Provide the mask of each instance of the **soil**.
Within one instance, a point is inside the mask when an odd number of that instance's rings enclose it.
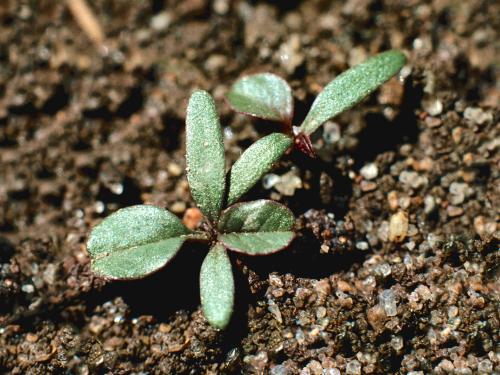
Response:
[[[500,151],[498,53],[500,3],[486,0],[454,1],[383,0],[311,1],[254,1],[204,0],[132,2],[123,0],[89,1],[106,35],[105,47],[97,48],[82,31],[63,2],[3,1],[0,13],[0,372],[12,374],[343,374],[500,374],[499,325],[499,263]],[[319,157],[313,160],[293,151],[273,170],[281,182],[273,187],[257,185],[245,198],[272,198],[287,204],[297,216],[297,238],[288,250],[258,259],[232,255],[238,296],[233,321],[224,333],[209,327],[199,308],[198,273],[206,248],[186,245],[171,264],[146,279],[128,282],[107,282],[91,274],[85,244],[90,228],[116,209],[142,202],[169,208],[181,217],[192,204],[184,172],[184,121],[187,98],[194,88],[208,89],[215,97],[224,129],[229,164],[257,138],[277,129],[276,125],[233,113],[222,99],[231,83],[245,72],[268,71],[284,76],[292,84],[296,104],[295,123],[300,124],[318,91],[336,75],[369,56],[392,47],[404,50],[409,60],[402,72],[362,103],[321,128],[313,141]]]

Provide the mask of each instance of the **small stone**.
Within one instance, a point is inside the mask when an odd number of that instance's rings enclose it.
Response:
[[[304,333],[301,328],[298,328],[296,332],[295,337],[296,340],[299,345],[304,343],[305,341],[305,337]]]
[[[443,106],[442,102],[438,99],[432,101],[424,108],[429,115],[433,116],[437,116],[441,114],[443,110]]]
[[[293,196],[296,189],[302,188],[302,180],[296,175],[294,171],[290,171],[285,174],[281,176],[280,181],[274,186],[277,191],[286,196]]]
[[[268,302],[268,309],[274,317],[280,324],[283,322],[281,312],[278,306],[273,300],[269,299]]]
[[[176,214],[180,214],[184,212],[186,209],[186,203],[182,201],[176,201],[170,206],[170,210],[174,213]]]
[[[346,366],[346,374],[354,375],[358,375],[361,374],[361,364],[359,361],[355,360],[348,362]]]
[[[426,195],[424,199],[424,211],[426,214],[430,214],[431,213],[435,210],[436,206],[436,203],[434,197],[430,195]]]
[[[266,189],[270,189],[277,184],[280,180],[280,176],[271,173],[265,175],[262,180],[262,184],[265,190]]]
[[[168,171],[172,176],[177,177],[181,175],[183,171],[182,170],[182,169],[178,164],[174,163],[170,163],[167,168]]]
[[[267,365],[268,359],[268,357],[267,352],[262,351],[260,352],[259,352],[255,355],[250,355],[246,356],[243,358],[243,362],[248,365],[248,370],[252,373],[263,373]]]
[[[33,285],[31,284],[24,284],[26,285],[22,285],[21,290],[24,292],[29,294],[34,293],[35,289]]]
[[[30,333],[29,332],[26,336],[26,340],[31,343],[35,343],[37,342],[39,338],[36,334]]]
[[[462,204],[465,199],[465,197],[471,194],[471,188],[466,183],[454,182],[450,184],[449,191],[451,195],[450,202],[454,205]]]
[[[327,121],[323,126],[323,138],[327,144],[333,144],[339,141],[341,137],[341,132],[340,128],[338,124],[332,121]]]
[[[278,52],[279,60],[281,65],[289,74],[293,74],[298,67],[303,63],[305,57],[302,52],[302,45],[299,34],[292,34],[285,43],[281,44]]]
[[[375,330],[379,330],[383,328],[384,324],[385,321],[387,317],[384,310],[381,306],[377,304],[368,310],[367,315],[367,319],[370,324]]]
[[[215,12],[216,13],[220,15],[224,15],[228,13],[230,5],[230,2],[227,0],[214,0],[213,5],[213,9]]]
[[[497,229],[497,225],[495,221],[487,221],[485,217],[480,215],[474,218],[474,227],[476,232],[480,237],[489,236],[493,235]]]
[[[487,112],[482,110],[481,108],[475,107],[467,107],[464,112],[464,118],[476,124],[481,125],[487,122],[489,122],[493,120],[493,116],[491,112]]]
[[[425,120],[426,125],[430,128],[435,128],[440,126],[441,124],[442,126],[442,120],[438,118],[428,116],[430,117],[426,117]]]
[[[438,367],[446,372],[451,373],[453,373],[455,368],[454,367],[453,363],[449,360],[448,359],[444,359],[439,363]]]
[[[368,181],[362,180],[360,184],[360,187],[363,192],[368,192],[373,191],[377,189],[377,185],[376,183],[372,181]]]
[[[397,314],[397,306],[395,293],[390,289],[387,289],[382,291],[379,295],[379,303],[380,305],[384,310],[387,316],[391,317],[392,316],[396,316]]]
[[[414,189],[427,185],[428,181],[427,177],[423,176],[420,176],[417,172],[411,171],[402,171],[399,177],[399,181],[403,184]]]
[[[214,54],[209,57],[206,61],[204,65],[205,69],[210,72],[217,72],[222,71],[222,70],[227,64],[227,57],[223,55],[219,54]]]
[[[423,285],[419,285],[415,290],[415,291],[419,296],[422,300],[431,300],[432,298],[432,293],[430,289],[427,286]]]
[[[398,198],[398,192],[396,191],[391,191],[387,194],[387,198],[389,205],[390,209],[394,211],[395,210],[399,207]]]
[[[369,245],[368,242],[364,241],[360,241],[356,242],[356,245],[355,245],[358,250],[365,251],[369,249]]]
[[[491,374],[493,369],[493,366],[490,360],[486,359],[481,361],[478,363],[478,371],[482,374]]]
[[[367,164],[361,168],[360,173],[365,179],[370,180],[375,179],[378,175],[378,168],[376,164],[374,163],[370,163],[368,164]]]
[[[391,340],[391,346],[392,346],[394,350],[399,351],[403,348],[404,344],[403,342],[403,338],[400,336],[394,336]]]
[[[464,210],[460,207],[458,207],[451,205],[450,204],[447,208],[447,213],[449,217],[456,217],[461,216],[464,212]]]
[[[382,276],[385,277],[389,276],[391,273],[391,268],[389,264],[385,263],[382,264],[376,267],[376,272]]]
[[[163,31],[167,29],[170,24],[172,20],[172,17],[170,13],[166,12],[161,12],[151,18],[150,25],[150,27],[156,31]]]
[[[50,285],[54,284],[56,276],[57,271],[57,267],[55,264],[51,263],[49,264],[48,264],[44,272],[42,277],[44,282],[49,285]]]
[[[391,216],[389,224],[389,240],[392,242],[402,242],[405,238],[407,234],[409,225],[408,220],[408,214],[403,211],[399,211]]]
[[[321,306],[316,309],[316,317],[319,319],[321,319],[325,317],[327,312],[326,308],[322,306]]]
[[[202,213],[201,212],[198,208],[193,207],[187,209],[183,217],[183,222],[185,226],[192,230],[193,230],[197,228],[201,221],[203,217]]]

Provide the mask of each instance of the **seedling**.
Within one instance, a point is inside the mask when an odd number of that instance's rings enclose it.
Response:
[[[235,82],[227,95],[227,99],[231,107],[238,112],[245,113],[263,119],[281,122],[284,128],[284,133],[294,138],[294,143],[298,149],[313,157],[314,153],[310,138],[310,135],[324,123],[355,105],[399,71],[406,61],[405,57],[400,51],[392,50],[381,53],[354,67],[342,73],[327,85],[314,101],[311,108],[303,122],[299,127],[292,127],[292,121],[294,112],[292,92],[290,87],[285,80],[271,73],[262,73],[243,77]]]
[[[200,293],[203,312],[210,324],[219,329],[226,328],[232,314],[234,298],[234,283],[231,265],[227,250],[250,255],[265,255],[284,249],[293,239],[294,216],[288,208],[274,201],[261,200],[233,204],[256,183],[266,173],[292,143],[289,137],[280,133],[271,134],[261,139],[248,148],[235,163],[226,176],[222,131],[212,96],[205,91],[195,91],[189,100],[186,123],[186,150],[187,176],[193,198],[205,217],[204,230],[190,230],[173,214],[161,208],[148,205],[138,205],[119,210],[107,217],[92,230],[87,246],[92,261],[91,266],[93,271],[109,279],[131,279],[142,278],[166,265],[177,253],[186,240],[203,241],[211,246],[201,266],[200,279]],[[226,178],[229,184],[226,190]]]

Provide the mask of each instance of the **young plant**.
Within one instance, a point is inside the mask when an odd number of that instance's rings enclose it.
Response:
[[[222,329],[228,325],[233,310],[234,294],[234,282],[228,250],[250,255],[265,255],[284,249],[293,239],[294,216],[288,208],[274,201],[262,200],[233,204],[266,173],[292,143],[290,138],[280,133],[275,133],[261,139],[248,148],[235,163],[226,176],[223,142],[221,127],[213,99],[207,92],[197,91],[192,94],[188,104],[186,124],[186,147],[187,177],[193,198],[205,217],[204,230],[194,231],[185,227],[175,215],[164,209],[148,205],[138,205],[118,210],[93,228],[87,246],[91,259],[91,267],[93,271],[109,279],[132,279],[141,278],[163,267],[174,257],[186,240],[204,241],[211,247],[201,266],[200,279],[200,296],[204,315],[212,326]]]
[[[236,111],[260,118],[280,122],[284,125],[284,133],[294,138],[296,147],[310,156],[314,156],[310,135],[324,123],[355,105],[398,72],[406,61],[405,57],[400,51],[392,50],[381,53],[354,67],[342,73],[327,85],[314,101],[310,110],[300,127],[292,127],[293,111],[293,99],[290,87],[285,80],[271,73],[262,73],[243,77],[235,82],[227,95],[227,99],[231,107]]]

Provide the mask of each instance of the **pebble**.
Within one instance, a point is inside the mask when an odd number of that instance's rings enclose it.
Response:
[[[262,186],[263,184],[264,189],[270,189],[276,185],[280,180],[280,176],[271,173],[265,175],[262,180]]]
[[[376,183],[372,181],[368,181],[362,180],[360,184],[360,187],[361,191],[366,192],[368,192],[373,191],[377,189],[377,185]]]
[[[187,209],[183,217],[183,222],[185,226],[192,230],[193,230],[197,228],[201,221],[203,217],[202,213],[201,212],[198,208],[193,207]]]
[[[214,0],[213,5],[213,9],[215,12],[216,13],[220,15],[224,15],[228,13],[230,5],[230,4],[229,0]]]
[[[424,108],[429,115],[433,116],[437,116],[441,114],[443,110],[443,106],[442,102],[438,99],[432,101]]]
[[[359,361],[355,360],[348,362],[346,366],[346,374],[354,375],[358,375],[361,374],[361,364]]]
[[[390,209],[394,211],[395,210],[399,207],[398,198],[398,192],[396,191],[391,191],[387,194],[387,198]]]
[[[182,201],[175,201],[170,207],[170,209],[173,213],[178,214],[183,213],[186,209],[186,203]]]
[[[376,164],[374,163],[370,163],[368,164],[367,164],[361,168],[360,173],[365,179],[370,180],[375,179],[378,175],[378,168]]]
[[[221,54],[212,54],[206,61],[204,65],[205,69],[210,72],[217,72],[222,71],[222,70],[227,64],[227,57]]]
[[[488,222],[484,216],[478,216],[474,218],[474,227],[477,234],[482,237],[484,236],[493,235],[494,233],[497,229],[497,223],[493,220],[489,221]]]
[[[463,203],[466,197],[467,197],[472,194],[473,190],[470,188],[468,184],[464,183],[456,182],[454,182],[450,184],[449,191],[452,197],[450,198],[450,202],[455,205]]]
[[[275,189],[283,195],[288,196],[293,196],[296,189],[302,188],[302,180],[296,175],[294,171],[289,171],[280,177],[280,181],[274,185]]]
[[[31,284],[24,284],[26,285],[22,285],[21,290],[26,293],[30,293],[28,294],[34,293],[35,289],[33,285]]]
[[[278,52],[279,60],[281,65],[289,74],[293,74],[298,67],[303,63],[305,57],[301,51],[302,46],[299,34],[292,34],[285,43],[281,44]]]
[[[356,245],[355,245],[358,250],[365,251],[369,249],[369,245],[368,242],[364,241],[360,241],[356,242]]]
[[[425,118],[425,122],[428,127],[431,128],[435,128],[440,126],[441,124],[442,126],[442,120],[438,118],[429,116]]]
[[[489,122],[493,120],[493,116],[491,112],[487,112],[482,110],[481,108],[475,107],[467,107],[464,112],[464,118],[467,120],[479,125],[481,125],[487,122]]]
[[[174,163],[170,163],[167,168],[168,171],[172,176],[176,177],[181,175],[183,171],[182,170],[182,169],[178,164]]]
[[[380,305],[384,310],[387,316],[391,317],[397,315],[397,306],[395,293],[390,289],[387,289],[382,291],[379,295],[379,303]]]
[[[447,208],[447,215],[450,217],[456,217],[461,216],[464,212],[464,210],[460,207],[449,205]]]
[[[491,361],[487,359],[483,360],[478,363],[478,371],[482,374],[491,374],[493,369],[493,367]]]
[[[282,365],[276,365],[270,369],[270,375],[288,375],[290,374],[286,366]]]
[[[341,371],[336,368],[328,368],[324,369],[324,375],[341,375]]]
[[[408,214],[404,211],[399,211],[392,215],[390,219],[389,226],[389,232],[388,237],[391,242],[402,242],[405,238],[407,234],[409,226],[408,219]]]
[[[394,350],[399,351],[403,348],[404,344],[403,339],[401,336],[394,336],[391,340],[391,346],[392,346]]]
[[[390,275],[391,273],[391,267],[389,264],[385,263],[378,265],[375,269],[376,273],[380,274],[381,276],[386,277]]]
[[[423,176],[420,176],[417,172],[411,171],[402,171],[399,177],[399,181],[403,184],[414,189],[427,185],[428,181],[427,177]]]
[[[283,322],[281,312],[277,304],[271,299],[269,299],[268,302],[268,309],[274,317],[280,324]]]
[[[162,31],[166,30],[169,26],[172,20],[172,17],[170,13],[165,11],[166,12],[161,12],[151,18],[150,25],[150,27],[156,31]]]
[[[436,203],[434,197],[430,195],[426,195],[424,198],[424,211],[426,214],[430,214],[431,213],[435,210],[436,206]]]
[[[340,128],[338,124],[332,121],[327,121],[323,126],[323,132],[322,136],[325,142],[329,144],[333,144],[339,141],[341,137],[341,132]]]

